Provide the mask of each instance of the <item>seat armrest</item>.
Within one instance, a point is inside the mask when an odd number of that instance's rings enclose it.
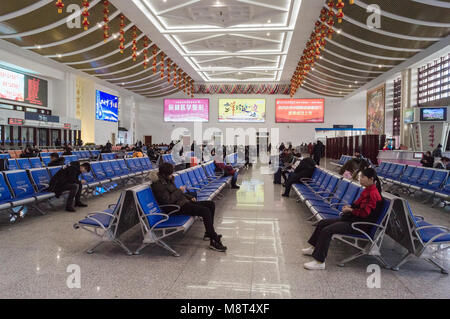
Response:
[[[167,207],[172,207],[175,208],[166,214],[169,216],[175,213],[180,211],[181,207],[178,205],[171,204],[168,204],[164,205],[159,205],[160,208]]]

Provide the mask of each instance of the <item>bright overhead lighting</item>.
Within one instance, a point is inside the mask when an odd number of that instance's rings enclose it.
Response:
[[[60,54],[58,54],[57,57],[60,58],[63,56]]]
[[[339,35],[341,32],[341,30],[339,29],[336,31]]]
[[[271,23],[271,19],[270,19],[266,22],[270,24]]]
[[[269,32],[265,34],[268,36],[270,36],[270,32]]]

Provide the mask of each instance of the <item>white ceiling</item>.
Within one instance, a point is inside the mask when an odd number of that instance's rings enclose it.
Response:
[[[289,70],[288,75],[281,77],[286,65],[287,57],[296,28],[301,6],[303,12],[302,0],[192,0],[188,1],[172,0],[132,0],[133,3],[165,38],[190,67],[198,74],[200,79],[206,82],[277,82],[289,79],[294,70]],[[308,35],[311,31],[312,24],[308,23],[309,28],[300,32]],[[295,65],[298,60],[298,54],[294,54],[293,59]],[[314,11],[314,17],[318,16]]]

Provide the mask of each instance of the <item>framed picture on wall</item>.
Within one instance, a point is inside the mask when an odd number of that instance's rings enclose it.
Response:
[[[367,91],[367,118],[366,122],[367,134],[376,134],[380,135],[384,134],[385,130],[385,83],[377,88]]]

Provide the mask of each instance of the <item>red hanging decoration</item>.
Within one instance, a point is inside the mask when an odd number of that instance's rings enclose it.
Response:
[[[153,59],[152,68],[153,74],[156,74],[157,70],[157,47],[155,44],[153,47]]]
[[[171,81],[171,64],[172,62],[169,58],[167,61],[167,69],[168,67],[167,74],[167,80],[169,84]]]
[[[190,83],[191,87],[191,98],[194,98],[194,80],[191,80],[191,85]]]
[[[176,63],[173,67],[173,84],[175,88],[177,85],[177,66]]]
[[[84,17],[83,20],[82,25],[84,26],[84,30],[87,31],[90,24],[88,20],[88,18],[90,15],[89,11],[88,10],[90,5],[88,0],[82,0],[82,4],[83,8],[82,16]]]
[[[162,51],[161,53],[160,68],[160,76],[162,80],[164,77],[164,73],[165,61],[164,57],[165,59],[165,55]]]
[[[191,92],[190,85],[189,85],[191,80],[189,76],[186,80],[187,94],[189,97],[191,94]]]
[[[57,8],[58,13],[61,14],[63,11],[64,6],[65,6],[62,0],[57,0],[57,3],[56,1],[55,5]]]
[[[180,69],[178,69],[178,89],[181,90],[182,78],[182,70]]]
[[[336,4],[336,9],[338,9],[338,14],[337,12],[336,16],[338,20],[338,23],[341,23],[344,16],[343,9],[345,5],[343,1],[342,0],[338,0],[338,2]]]
[[[132,44],[132,57],[133,61],[136,61],[137,57],[137,27],[135,26],[134,25],[132,29],[133,31],[133,36],[132,34],[133,39]]]
[[[146,36],[144,36],[143,43],[143,50],[144,60],[143,64],[145,70],[146,69],[148,65],[148,37]]]
[[[125,45],[124,47],[125,37],[125,33],[124,29],[125,25],[125,17],[126,16],[122,15],[120,17],[120,32],[119,30],[120,35],[119,42],[120,42],[119,47],[120,53],[122,54],[124,53]]]
[[[104,12],[104,19],[103,17],[104,24],[103,26],[104,34],[103,36],[104,38],[105,43],[109,37],[109,28],[110,30],[108,23],[109,23],[109,19],[108,15],[110,11],[109,10],[109,1],[107,0],[106,0],[103,2],[104,6],[103,14]]]

